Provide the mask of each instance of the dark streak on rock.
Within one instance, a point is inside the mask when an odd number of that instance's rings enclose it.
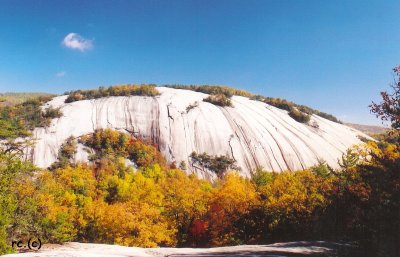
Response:
[[[94,110],[96,110],[97,112],[96,106],[93,101],[91,101],[92,109],[92,113],[91,117],[92,127],[93,131],[95,131],[94,119]]]
[[[231,126],[232,130],[235,131],[235,133],[241,143],[243,142],[245,147],[247,148],[256,166],[258,165],[258,163],[251,148],[250,147],[250,143],[245,134],[241,126],[235,121],[227,110],[223,108],[220,108],[220,109],[224,115]],[[251,171],[252,167],[250,161],[247,156],[244,156],[244,159],[247,170]],[[240,135],[236,132],[240,131]],[[240,140],[241,138],[244,140]]]
[[[231,143],[231,141],[234,137],[234,135],[231,135],[228,141],[229,146],[231,151],[231,155],[234,160],[237,161],[235,157],[234,158],[233,149]]]

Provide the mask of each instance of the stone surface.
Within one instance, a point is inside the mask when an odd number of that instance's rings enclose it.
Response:
[[[310,125],[300,123],[291,118],[287,112],[261,102],[238,96],[232,96],[233,107],[221,107],[202,101],[208,95],[187,90],[158,87],[161,95],[156,97],[134,96],[109,97],[98,99],[64,103],[66,96],[60,96],[45,104],[55,107],[61,107],[62,117],[53,120],[49,128],[38,128],[34,132],[37,142],[35,147],[26,153],[39,167],[49,167],[56,159],[59,147],[70,136],[78,137],[101,128],[112,128],[151,140],[158,146],[169,162],[176,161],[177,164],[182,160],[190,164],[189,155],[194,151],[199,153],[206,152],[210,154],[227,155],[234,158],[242,169],[241,173],[245,176],[249,176],[254,168],[261,166],[270,171],[298,170],[317,164],[319,160],[323,160],[333,167],[338,167],[337,161],[348,148],[355,144],[361,143],[359,136],[369,138],[368,136],[352,128],[325,119],[315,115],[311,117]],[[209,177],[214,175],[198,168],[188,165],[189,169],[204,177]],[[76,160],[86,160],[87,154],[81,146],[76,156]],[[188,111],[188,105],[198,105]]]
[[[331,242],[317,241],[300,241],[296,242],[277,243],[269,245],[243,245],[226,247],[206,248],[150,248],[128,247],[113,245],[85,243],[70,242],[63,245],[45,245],[38,251],[34,251],[22,253],[6,255],[4,256],[13,257],[67,257],[101,257],[105,256],[110,257],[193,257],[226,257],[231,256],[254,257],[263,257],[280,256],[284,257],[297,256],[307,256],[309,257],[316,256],[320,257],[325,256],[342,256],[340,253],[349,248],[349,245]]]

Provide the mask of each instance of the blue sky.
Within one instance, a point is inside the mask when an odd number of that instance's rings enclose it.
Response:
[[[128,83],[185,84],[223,84],[274,97],[282,97],[336,115],[342,120],[366,124],[381,124],[369,111],[368,106],[372,100],[379,101],[379,92],[388,89],[393,77],[391,69],[400,62],[400,14],[400,1],[329,1],[295,0],[255,1],[249,0],[209,1],[205,0],[191,1],[72,1],[30,1],[0,0],[0,91],[42,91],[60,93],[69,90]]]

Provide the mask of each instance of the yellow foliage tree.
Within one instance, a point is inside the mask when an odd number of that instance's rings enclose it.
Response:
[[[311,230],[313,215],[318,208],[322,208],[329,204],[329,199],[325,196],[332,190],[332,183],[331,179],[320,177],[307,170],[293,172],[285,172],[275,175],[273,180],[261,189],[261,195],[264,200],[263,205],[268,221],[270,231],[278,231],[286,236],[292,234],[294,237],[302,233],[305,234]]]
[[[248,180],[235,173],[228,173],[219,183],[212,194],[208,212],[209,229],[212,245],[227,245],[231,244],[244,243],[250,239],[246,228],[238,228],[235,223],[248,224],[252,221],[244,221],[240,219],[246,218],[251,219],[251,213],[253,209],[258,207],[259,203],[258,195],[253,184]]]
[[[177,169],[168,171],[167,177],[163,185],[164,198],[163,205],[165,209],[165,215],[169,217],[174,223],[177,229],[177,240],[180,245],[185,245],[190,244],[194,245],[199,242],[202,235],[191,233],[191,229],[195,223],[196,220],[201,220],[206,212],[211,191],[211,186],[208,182],[199,179],[194,175],[189,176],[181,170],[175,170]],[[204,235],[204,230],[199,233]]]
[[[161,213],[161,209],[145,203],[139,204],[132,202],[117,203],[110,205],[102,201],[97,201],[90,213],[93,222],[92,231],[96,237],[96,242],[103,243],[119,244],[129,246],[153,247],[160,246],[171,246],[175,245],[175,229]]]

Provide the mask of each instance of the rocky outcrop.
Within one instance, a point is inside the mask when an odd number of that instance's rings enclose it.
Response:
[[[53,120],[49,128],[38,128],[34,132],[37,142],[35,146],[28,154],[39,167],[49,167],[56,159],[59,147],[71,135],[77,137],[101,128],[112,128],[151,140],[156,143],[169,162],[176,161],[178,164],[182,160],[190,164],[189,156],[192,152],[228,155],[235,159],[243,175],[249,176],[254,168],[261,166],[270,171],[299,170],[313,165],[322,159],[332,166],[337,167],[337,160],[352,145],[360,143],[359,136],[368,138],[368,136],[352,128],[325,119],[315,115],[311,117],[310,125],[300,123],[291,118],[287,112],[261,102],[238,96],[232,96],[233,107],[221,107],[202,101],[208,95],[187,90],[159,87],[160,95],[155,97],[133,96],[110,97],[93,100],[85,100],[64,104],[65,96],[59,96],[46,104],[55,107],[60,107],[64,117]],[[81,147],[76,157],[79,160],[85,160],[87,155]],[[189,165],[189,170],[196,172],[203,176],[208,176],[206,172]]]
[[[341,252],[349,250],[351,246],[347,244],[321,241],[301,241],[299,242],[293,242],[277,243],[269,245],[244,245],[223,247],[207,248],[150,248],[130,247],[115,245],[85,243],[69,242],[62,245],[49,244],[42,247],[39,251],[23,252],[14,254],[6,255],[8,257],[52,257],[56,256],[61,257],[101,257],[105,256],[116,257],[195,257],[199,256],[210,257],[245,256],[263,257],[270,256],[318,256],[322,257],[335,255],[340,256]]]

